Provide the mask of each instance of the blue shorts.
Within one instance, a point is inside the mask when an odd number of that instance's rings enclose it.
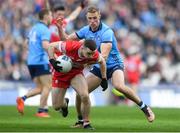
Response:
[[[116,65],[112,67],[107,69],[107,79],[110,79],[112,76],[113,72],[117,70],[121,70],[124,71],[124,65],[120,66],[122,65]],[[100,68],[99,68],[95,66],[89,71],[92,73],[97,76],[97,77],[102,78]]]
[[[51,74],[50,68],[49,64],[46,64],[42,65],[28,65],[28,68],[32,79],[33,79],[38,76],[49,74]]]

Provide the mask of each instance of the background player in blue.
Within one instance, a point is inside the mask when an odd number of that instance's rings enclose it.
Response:
[[[144,103],[143,102],[132,89],[125,85],[124,76],[124,71],[123,73],[124,67],[122,57],[121,57],[117,47],[117,42],[114,34],[112,30],[100,20],[101,16],[99,9],[93,6],[92,6],[87,9],[86,18],[87,16],[88,25],[82,28],[78,31],[68,36],[63,30],[61,27],[61,22],[59,18],[59,30],[63,33],[61,33],[64,37],[66,39],[91,39],[95,40],[99,51],[101,52],[102,56],[106,59],[107,65],[107,79],[111,78],[113,86],[118,90],[123,93],[126,97],[135,102],[141,109],[143,111],[149,122],[153,122],[155,118],[155,116],[151,109]],[[91,74],[89,74],[86,78],[88,83],[89,91],[90,92],[91,92],[97,88],[101,83],[101,87],[102,86],[101,81],[106,80],[101,78],[100,70],[98,65],[96,65],[90,70]],[[75,127],[81,126],[83,122],[80,120],[82,120],[80,108],[81,106],[81,99],[77,95],[76,104],[78,116],[79,121],[75,124]]]
[[[49,44],[50,38],[50,32],[48,28],[48,26],[51,22],[52,18],[50,11],[46,9],[42,9],[39,13],[39,19],[40,21],[35,24],[30,31],[28,37],[28,54],[27,63],[28,67],[31,77],[36,85],[36,88],[29,91],[27,94],[22,97],[18,97],[16,101],[17,103],[17,108],[19,112],[19,113],[23,114],[24,112],[24,101],[28,98],[34,96],[38,94],[41,94],[40,102],[40,106],[36,115],[36,116],[41,117],[49,117],[48,113],[47,102],[48,96],[51,89],[51,75],[49,63],[48,55],[45,50],[46,49],[47,49]]]

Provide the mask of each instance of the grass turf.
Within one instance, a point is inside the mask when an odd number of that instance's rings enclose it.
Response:
[[[91,132],[136,132],[140,131],[145,132],[175,132],[180,131],[180,113],[179,109],[175,109],[155,108],[153,110],[156,115],[156,120],[152,123],[148,123],[143,113],[137,107],[117,106],[106,106],[104,107],[91,107],[91,118],[92,126],[96,129]],[[88,132],[84,129],[74,129],[69,126],[74,124],[76,120],[75,108],[70,106],[69,110],[69,114],[67,118],[63,118],[58,112],[55,112],[51,107],[50,112],[51,118],[37,118],[34,114],[36,113],[37,107],[25,107],[25,114],[26,115],[22,116],[18,114],[15,106],[0,106],[0,131],[3,132],[7,131],[9,132],[13,131],[22,132]]]

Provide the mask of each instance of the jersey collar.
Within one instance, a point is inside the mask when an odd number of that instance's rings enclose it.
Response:
[[[93,32],[94,33],[102,29],[102,22],[100,22],[99,27],[98,26],[97,30],[93,31],[92,30],[90,26],[89,25],[89,30]]]
[[[38,22],[46,26],[47,28],[48,26],[42,21],[40,21]]]

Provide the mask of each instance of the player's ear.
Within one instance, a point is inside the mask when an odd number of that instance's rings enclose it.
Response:
[[[101,15],[99,15],[99,19],[101,19]]]
[[[86,18],[88,21],[88,15],[86,13]]]
[[[100,20],[101,18],[101,14],[99,10],[98,15]]]

